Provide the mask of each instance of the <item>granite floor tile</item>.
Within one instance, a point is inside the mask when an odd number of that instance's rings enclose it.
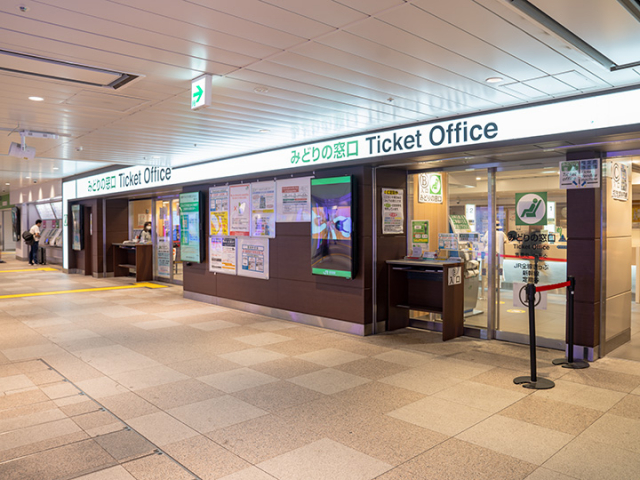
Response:
[[[502,416],[495,415],[459,434],[457,438],[533,464],[541,465],[568,443],[576,437],[571,435]]]
[[[274,377],[281,379],[287,379],[324,369],[324,367],[320,365],[295,358],[285,357],[278,360],[252,365],[253,369]]]
[[[169,367],[179,372],[194,378],[213,374],[235,369],[238,369],[238,364],[234,362],[221,358],[218,356],[207,356],[169,364]]]
[[[278,480],[272,476],[261,470],[255,467],[251,467],[221,478],[220,480]]]
[[[50,407],[46,409],[40,409],[31,413],[26,413],[23,408],[19,415],[12,415],[11,417],[0,420],[0,435],[5,434],[12,431],[44,424],[51,422],[62,420],[67,418],[67,415],[59,409]]]
[[[295,328],[300,328],[300,325],[290,321],[270,320],[265,321],[247,325],[251,328],[267,332],[280,331]]]
[[[203,480],[215,480],[221,477],[249,468],[251,465],[226,449],[217,444],[208,438],[203,436],[198,436],[165,446],[164,450],[176,460],[198,476]]]
[[[441,391],[434,394],[434,397],[465,405],[492,413],[496,413],[525,398],[526,394],[499,388],[480,383],[469,381],[465,381],[447,389]]]
[[[291,422],[274,415],[266,415],[211,432],[206,435],[220,445],[252,464],[256,464],[269,459],[296,449],[321,439],[322,435],[307,429],[301,423]]]
[[[198,377],[198,380],[226,393],[232,393],[278,381],[278,379],[249,368],[239,368],[241,369],[232,370],[202,377]]]
[[[395,349],[373,356],[377,359],[409,367],[419,367],[424,365],[435,358],[435,355],[424,353],[414,352],[403,350]]]
[[[557,401],[535,395],[531,395],[501,411],[500,415],[573,435],[577,435],[581,433],[602,415],[601,411]]]
[[[17,375],[7,376],[0,378],[0,394],[5,394],[16,390],[20,390],[31,387],[35,387],[35,384],[27,375],[23,374],[19,374]]]
[[[640,420],[640,397],[635,395],[627,395],[620,401],[611,408],[608,413],[627,418],[636,420]]]
[[[330,368],[321,370],[286,380],[300,386],[328,395],[334,394],[370,382],[368,379]]]
[[[287,358],[285,355],[262,348],[251,348],[245,350],[219,355],[220,358],[246,367]]]
[[[483,480],[512,480],[523,479],[536,469],[536,465],[466,442],[454,438],[447,441],[403,464],[401,468],[416,476],[411,478],[424,478],[460,480],[472,479]]]
[[[640,456],[635,452],[618,448],[614,446],[593,441],[580,436],[544,463],[544,468],[581,480],[600,480],[604,479],[633,480],[640,478]]]
[[[386,414],[393,418],[450,436],[455,435],[473,426],[486,419],[490,415],[488,412],[475,408],[453,403],[449,401],[433,397],[428,397],[390,412]]]
[[[534,393],[537,398],[544,398],[604,412],[610,409],[625,397],[625,393],[617,391],[590,386],[561,379],[554,382],[557,384],[554,388],[546,390],[540,390]]]
[[[74,416],[72,419],[80,428],[87,432],[91,431],[99,427],[116,424],[113,428],[124,428],[125,426],[117,418],[107,411],[100,410],[96,411]]]
[[[132,323],[132,326],[137,327],[144,330],[153,330],[167,328],[177,327],[181,327],[182,325],[181,323],[166,319],[159,320],[155,320],[140,322]]]
[[[0,451],[12,449],[58,437],[78,432],[81,430],[71,419],[64,419],[56,421],[50,422],[44,424],[39,424],[12,431],[0,436]]]
[[[562,380],[620,392],[629,393],[640,386],[640,376],[632,375],[625,373],[614,372],[606,370],[589,368],[581,370],[572,370],[562,377]]]
[[[102,405],[122,420],[126,420],[137,417],[159,412],[158,408],[134,393],[128,392],[106,397],[100,399],[100,404]]]
[[[72,478],[101,469],[116,465],[115,460],[109,455],[96,443],[91,440],[87,440],[80,442],[44,451],[0,464],[0,477],[4,480],[56,480],[62,478]]]
[[[289,337],[275,333],[269,332],[264,333],[260,333],[251,335],[247,335],[234,338],[237,340],[250,345],[257,346],[262,346],[291,341],[291,337]]]
[[[571,477],[558,472],[553,471],[543,467],[539,467],[531,474],[525,480],[575,480],[576,477]]]
[[[108,468],[80,477],[74,480],[137,480],[121,466],[116,466]]]
[[[141,369],[112,375],[111,377],[124,387],[130,390],[139,390],[152,387],[176,382],[189,379],[187,375],[183,374],[163,365],[154,367]]]
[[[640,420],[633,419],[607,413],[600,418],[595,422],[583,433],[581,437],[586,440],[595,441],[640,454]]]
[[[315,400],[324,396],[317,392],[291,383],[286,381],[279,381],[277,382],[243,390],[233,394],[233,396],[264,410],[273,412],[300,404]]]
[[[165,455],[154,454],[143,458],[128,462],[123,465],[126,470],[137,480],[194,480],[192,475]]]
[[[137,353],[132,350],[121,345],[110,346],[79,351],[76,354],[79,358],[91,366],[107,375],[111,375],[146,368],[159,366],[158,362]]]
[[[296,356],[296,358],[328,367],[334,367],[346,363],[366,358],[362,355],[355,354],[351,352],[332,348],[328,348]]]
[[[159,409],[165,410],[181,406],[187,404],[205,400],[224,395],[224,392],[195,379],[181,381],[135,391],[135,393]]]
[[[110,455],[120,463],[144,456],[152,454],[157,447],[136,432],[131,430],[124,429],[115,432],[95,437],[94,440]]]
[[[380,382],[420,393],[427,395],[431,395],[443,390],[450,388],[465,380],[442,374],[426,366],[422,367],[414,368],[397,374],[389,376],[379,380]]]
[[[493,386],[528,395],[534,393],[535,390],[523,388],[522,385],[517,385],[513,383],[513,379],[520,375],[518,373],[514,374],[513,370],[502,368],[494,368],[485,372],[470,379],[469,381]]]
[[[239,324],[222,320],[213,320],[209,321],[196,323],[190,323],[189,326],[195,329],[203,331],[215,331],[224,329],[229,328],[237,328]]]
[[[222,396],[199,402],[190,404],[168,410],[169,414],[200,433],[205,433],[256,418],[267,414],[267,412],[234,397],[230,396]]]
[[[303,478],[307,480],[371,480],[392,468],[391,466],[350,448],[328,439],[323,439],[256,465],[262,470],[281,480],[295,480]]]
[[[93,398],[98,399],[123,393],[127,393],[128,389],[116,382],[110,378],[104,376],[101,377],[83,381],[76,383],[77,387],[79,388],[88,395]]]
[[[358,408],[365,412],[380,414],[386,413],[425,398],[424,394],[378,382],[371,382],[333,394],[332,398],[340,401],[344,404],[353,406]]]
[[[160,412],[128,420],[129,425],[150,441],[161,447],[168,444],[177,442],[198,435],[198,433],[170,415],[164,412]]]
[[[373,380],[378,380],[410,369],[408,367],[370,357],[365,357],[365,358],[347,363],[342,364],[335,366],[335,369],[348,373]]]

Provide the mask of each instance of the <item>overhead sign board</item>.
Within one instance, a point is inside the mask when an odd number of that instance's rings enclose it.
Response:
[[[212,93],[212,75],[204,75],[192,80],[190,101],[192,110],[196,110],[211,105]]]
[[[597,188],[600,186],[600,159],[585,159],[587,160],[564,161],[560,162],[559,171],[560,189],[566,189]]]

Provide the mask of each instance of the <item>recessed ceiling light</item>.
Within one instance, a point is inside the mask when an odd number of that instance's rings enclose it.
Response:
[[[254,88],[254,92],[257,93],[266,93],[269,91],[268,87],[260,86],[262,87],[258,87]]]
[[[30,95],[29,100],[39,102],[44,101],[44,98],[36,96],[31,96]]]
[[[158,156],[152,156],[152,159],[159,159],[162,157]]]
[[[498,83],[503,81],[503,78],[501,77],[490,77],[486,79],[487,84],[488,83]]]
[[[32,178],[29,176],[24,177],[27,179],[28,179]]]
[[[59,167],[53,167],[53,170],[59,170]]]
[[[268,129],[261,129],[260,128],[259,133],[268,133],[271,131]]]
[[[481,180],[481,177],[476,177],[476,180]]]
[[[544,171],[541,173],[546,174],[557,174],[558,172],[554,170],[550,170],[548,171]]]
[[[6,183],[4,184],[8,186],[11,184],[8,182]]]

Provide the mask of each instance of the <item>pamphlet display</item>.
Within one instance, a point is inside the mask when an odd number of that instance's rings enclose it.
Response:
[[[210,227],[210,236],[224,236],[229,234],[229,189],[226,185],[221,187],[211,187],[209,190]]]
[[[210,239],[209,257],[210,255],[209,271],[214,272],[234,275],[238,272],[236,270],[237,254],[237,239],[234,237],[212,237]]]
[[[229,187],[230,206],[229,204],[230,220],[229,232],[231,236],[249,236],[251,232],[251,186],[248,184],[243,184],[239,185],[233,185]]]
[[[267,182],[260,182],[251,184],[251,237],[258,237],[275,238],[276,218],[275,206],[276,200],[276,181],[269,181]]]
[[[238,275],[256,278],[265,279],[269,278],[269,238],[257,238],[241,237],[237,239],[238,251],[238,266],[237,271]]]
[[[311,179],[311,204],[312,208],[311,231],[312,235],[311,256],[312,273],[318,275],[335,276],[349,279],[353,278],[356,270],[355,265],[355,257],[354,223],[355,213],[353,180],[351,176]]]
[[[402,189],[382,189],[382,234],[404,234],[404,197]]]
[[[201,199],[200,192],[192,192],[190,193],[184,193],[180,194],[180,223],[181,229],[180,234],[181,238],[180,251],[180,256],[182,261],[186,261],[200,263],[202,260],[202,244],[201,219],[200,215],[201,207]]]
[[[302,178],[294,178],[277,181],[277,222],[309,222],[311,218],[310,187],[310,183],[311,177],[304,177]]]

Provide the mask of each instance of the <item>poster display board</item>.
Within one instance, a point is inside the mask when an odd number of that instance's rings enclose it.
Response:
[[[412,249],[420,248],[421,253],[429,251],[429,221],[427,220],[424,221],[420,220],[415,220],[411,222],[412,228]]]
[[[276,181],[268,181],[266,182],[251,183],[251,236],[258,237],[275,238],[276,220]]]
[[[202,260],[202,253],[203,249],[200,212],[201,210],[201,199],[200,192],[192,192],[190,193],[184,193],[180,194],[180,223],[181,227],[180,234],[181,238],[180,251],[180,256],[182,261],[186,261],[200,263]]]
[[[453,233],[471,233],[472,230],[465,215],[456,215],[454,214],[449,216],[450,225]]]
[[[390,189],[382,188],[382,234],[404,234],[404,194],[402,189]]]
[[[269,238],[257,238],[241,237],[237,239],[238,257],[238,266],[237,271],[238,275],[256,278],[265,279],[269,278]]]
[[[560,189],[598,188],[600,185],[600,159],[585,159],[587,160],[564,161],[560,162],[559,167],[559,173]]]
[[[309,222],[311,218],[310,187],[311,177],[304,177],[300,178],[295,178],[280,180],[277,181],[277,204],[276,209],[277,217],[277,222]]]
[[[613,161],[615,162],[611,162],[611,169],[612,189],[611,191],[612,199],[627,202],[629,197],[629,190],[630,168],[625,163]]]
[[[237,272],[237,239],[234,237],[214,237],[210,237],[209,260],[209,271],[214,272],[235,275]]]
[[[229,189],[226,185],[219,187],[211,187],[209,190],[209,202],[210,224],[210,236],[225,236],[229,234]]]
[[[172,245],[168,237],[158,237],[157,258],[157,273],[159,277],[170,278],[171,274],[171,267]]]
[[[229,234],[232,236],[250,236],[251,214],[251,186],[248,184],[242,184],[240,185],[233,185],[229,187],[229,196],[230,200],[229,209],[230,218],[229,223]]]
[[[355,258],[354,219],[356,214],[353,191],[353,180],[351,176],[311,179],[311,203],[312,207],[311,236],[311,259],[312,273],[316,275],[336,276],[349,279],[353,278],[356,270],[355,265]]]

